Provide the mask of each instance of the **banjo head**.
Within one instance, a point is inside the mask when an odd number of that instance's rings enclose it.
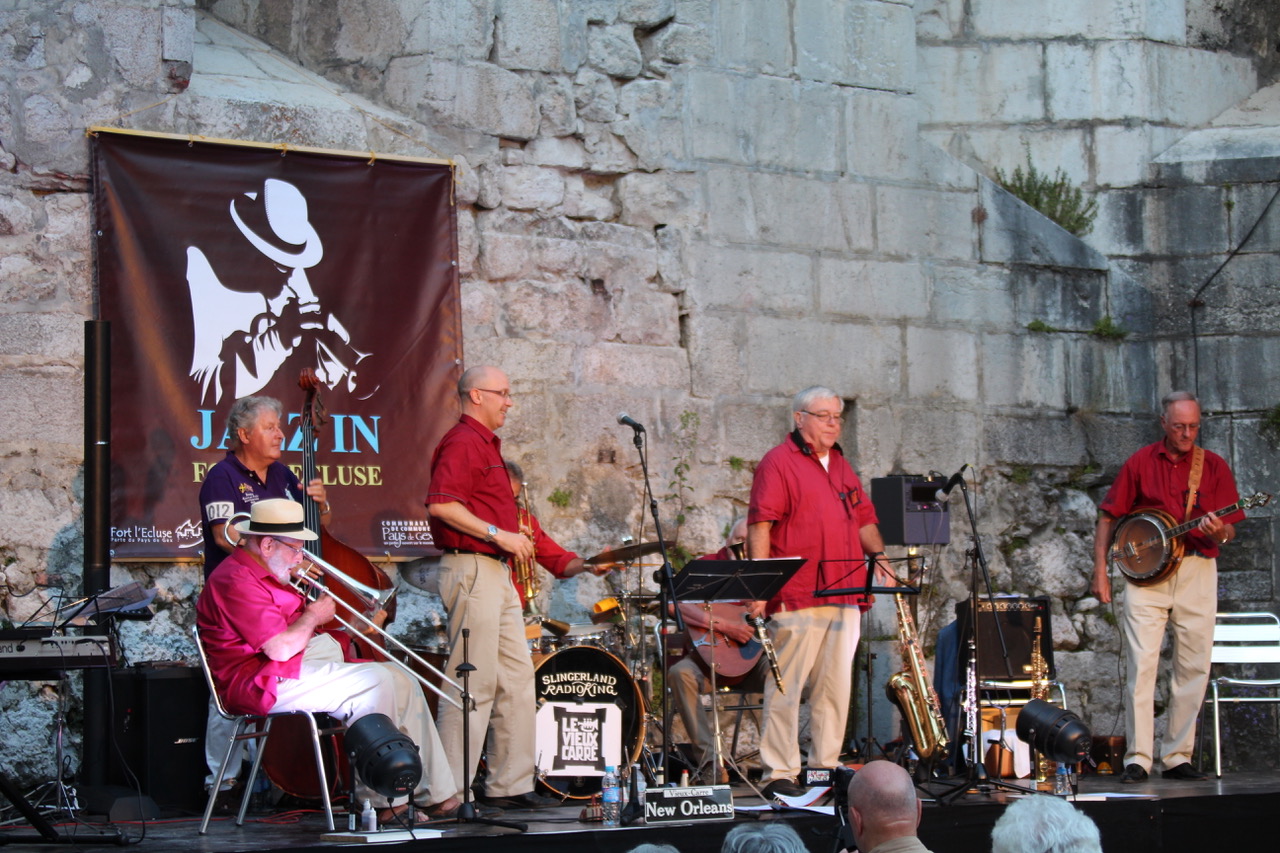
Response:
[[[1175,569],[1183,554],[1181,539],[1167,535],[1174,526],[1173,519],[1160,509],[1141,509],[1127,515],[1117,523],[1108,555],[1108,563],[1127,577],[1132,582],[1140,585],[1158,583]]]

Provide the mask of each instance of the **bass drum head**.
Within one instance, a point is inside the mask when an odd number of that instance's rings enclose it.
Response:
[[[627,668],[614,655],[594,647],[582,646],[563,649],[545,657],[535,654],[536,738],[535,760],[539,781],[557,797],[585,800],[601,791],[601,777],[607,764],[626,767],[638,759],[644,739],[645,709],[642,694]]]

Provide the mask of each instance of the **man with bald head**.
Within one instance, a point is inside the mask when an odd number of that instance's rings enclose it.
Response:
[[[463,713],[447,703],[440,713],[439,730],[461,790],[472,779],[483,749],[487,757],[487,774],[481,802],[501,808],[536,808],[557,803],[533,792],[535,761],[535,695],[533,663],[527,647],[520,599],[509,578],[512,558],[533,559],[533,542],[519,532],[518,511],[497,434],[513,404],[508,376],[495,366],[482,366],[466,369],[458,383],[461,419],[443,438],[433,454],[430,485],[426,503],[434,542],[444,553],[440,560],[439,591],[448,615],[451,654],[445,671],[452,676],[463,661],[462,630],[469,629],[469,661],[475,668],[468,685],[475,704],[469,722],[468,765],[463,762]]]
[[[922,815],[922,805],[916,795],[913,779],[903,768],[889,761],[879,760],[870,762],[856,772],[848,787],[848,817],[856,848],[861,853],[930,853],[915,834]]]

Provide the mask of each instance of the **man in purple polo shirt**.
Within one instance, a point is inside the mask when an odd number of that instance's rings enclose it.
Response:
[[[837,442],[843,422],[843,402],[833,390],[815,385],[795,395],[791,409],[795,430],[759,462],[753,480],[748,516],[748,553],[751,558],[804,557],[806,562],[770,602],[753,602],[750,613],[770,613],[773,640],[786,693],[781,693],[772,679],[766,679],[760,753],[765,796],[799,796],[806,790],[796,782],[802,766],[799,738],[799,706],[802,695],[809,695],[811,741],[807,764],[812,767],[835,768],[842,752],[852,681],[852,662],[860,632],[860,606],[868,606],[862,595],[815,597],[820,579],[827,583],[844,577],[860,585],[865,577],[858,569],[866,555],[881,555],[884,547],[875,510]],[[888,574],[887,561],[877,566]]]

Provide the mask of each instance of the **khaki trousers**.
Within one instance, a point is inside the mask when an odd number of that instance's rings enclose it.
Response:
[[[532,791],[534,782],[536,706],[533,663],[526,640],[520,602],[506,565],[496,559],[473,554],[446,554],[441,557],[439,592],[449,617],[450,656],[444,672],[457,681],[456,670],[463,661],[462,629],[469,629],[469,661],[476,668],[470,677],[469,690],[476,706],[469,719],[469,768],[463,764],[463,713],[446,702],[440,705],[440,732],[450,763],[456,773],[459,791],[473,777],[483,751],[487,768],[485,794],[491,797],[515,796]]]
[[[778,779],[796,779],[802,767],[799,739],[799,708],[802,695],[808,695],[811,743],[808,755],[808,767],[837,767],[843,747],[851,688],[853,659],[860,633],[860,609],[854,605],[825,605],[801,610],[775,613],[770,620],[773,641],[786,694],[779,693],[772,677],[764,681],[764,716],[760,746],[763,784]]]
[[[1167,624],[1171,630],[1172,661],[1166,734],[1162,740],[1160,761],[1166,770],[1191,761],[1196,721],[1202,704],[1208,680],[1217,602],[1217,561],[1188,554],[1174,575],[1151,587],[1126,583],[1122,622],[1127,666],[1125,721],[1127,744],[1125,764],[1136,764],[1151,772],[1154,762],[1154,694],[1161,647]]]

